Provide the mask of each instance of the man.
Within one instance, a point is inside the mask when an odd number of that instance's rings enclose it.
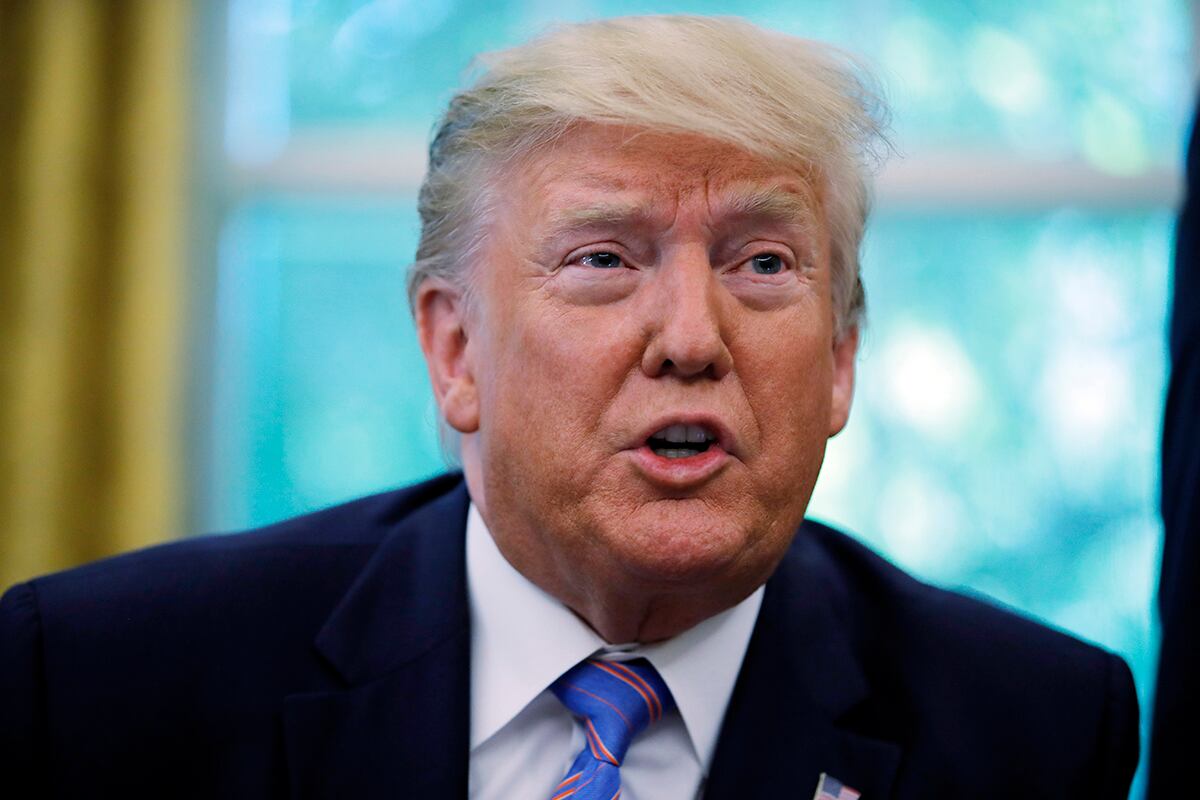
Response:
[[[879,129],[869,86],[828,49],[732,21],[664,16],[574,25],[492,58],[483,76],[453,99],[435,137],[420,202],[423,231],[409,290],[438,405],[458,441],[464,472],[240,536],[182,542],[30,582],[5,596],[0,624],[4,774],[59,794],[338,797],[742,798],[1123,797],[1136,761],[1136,703],[1129,671],[1117,657],[989,606],[917,583],[839,533],[802,520],[829,439],[847,422],[863,298],[856,257],[867,209],[865,179]]]

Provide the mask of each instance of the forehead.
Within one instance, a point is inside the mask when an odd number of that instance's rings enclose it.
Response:
[[[577,126],[558,140],[518,161],[505,178],[523,212],[533,214],[546,224],[588,222],[591,215],[601,222],[613,215],[673,216],[684,206],[714,216],[767,215],[813,223],[821,216],[819,197],[809,173],[749,153],[733,145],[693,134],[651,132],[603,125],[587,124]]]

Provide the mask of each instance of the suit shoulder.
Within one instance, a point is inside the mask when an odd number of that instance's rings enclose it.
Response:
[[[928,763],[944,763],[948,781],[956,768],[990,774],[1002,786],[1020,762],[1030,774],[1057,775],[1077,788],[1065,796],[1111,797],[1110,787],[1127,786],[1137,758],[1137,701],[1131,674],[1124,660],[1100,647],[986,599],[932,586],[911,576],[850,537],[820,523],[806,522],[794,552],[811,563],[808,574],[822,576],[875,691],[866,723],[928,755]],[[1000,763],[987,754],[1005,754],[1011,762]]]
[[[882,624],[917,643],[985,652],[995,650],[1027,659],[1042,655],[1052,662],[1075,658],[1095,660],[1104,650],[985,596],[938,587],[915,578],[856,539],[825,524],[806,520],[803,530],[815,547],[801,557],[820,559],[840,601],[857,622],[873,629]]]

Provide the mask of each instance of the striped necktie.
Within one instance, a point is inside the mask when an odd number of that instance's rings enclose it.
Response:
[[[587,659],[571,669],[551,685],[551,690],[578,719],[583,726],[586,742],[564,778],[553,791],[550,800],[616,800],[620,794],[620,766],[633,739],[647,727],[675,707],[675,701],[666,685],[653,667],[644,658],[621,662]]]

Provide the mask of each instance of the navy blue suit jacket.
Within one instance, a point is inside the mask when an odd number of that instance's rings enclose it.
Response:
[[[461,798],[467,790],[470,626],[465,580],[464,535],[468,499],[460,477],[452,474],[409,489],[368,498],[247,534],[188,540],[111,559],[13,587],[0,602],[0,791],[21,786],[41,797],[234,797]],[[810,797],[822,771],[835,776],[868,800],[934,798],[1124,798],[1137,759],[1136,702],[1130,672],[1118,657],[989,605],[916,582],[842,534],[807,521],[767,587],[759,618],[725,719],[707,787],[707,799]]]

